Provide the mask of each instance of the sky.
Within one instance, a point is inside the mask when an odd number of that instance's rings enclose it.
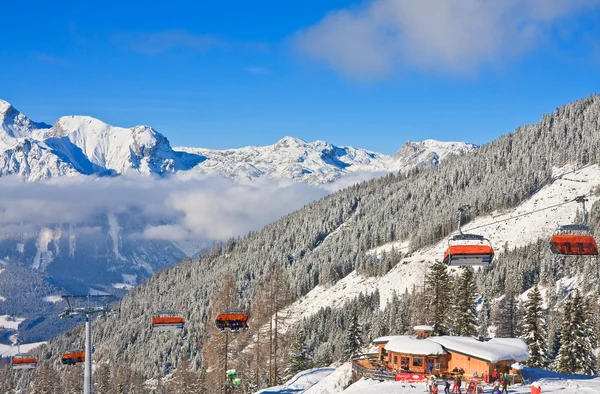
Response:
[[[398,150],[406,140],[418,141],[429,138],[483,144],[528,123],[533,123],[559,106],[600,91],[600,0],[418,0],[346,1],[342,0],[260,1],[143,2],[120,1],[86,2],[65,0],[58,2],[9,2],[3,4],[0,49],[0,98],[8,101],[35,121],[51,123],[63,115],[89,115],[118,126],[150,125],[168,137],[173,146],[194,146],[220,149],[273,143],[287,135],[310,141],[321,139],[339,145],[350,145],[390,154]]]

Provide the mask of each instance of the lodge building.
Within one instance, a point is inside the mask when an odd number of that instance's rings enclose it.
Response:
[[[463,369],[465,375],[472,376],[475,372],[480,376],[491,375],[493,371],[509,372],[514,363],[526,361],[528,357],[528,346],[522,339],[512,338],[503,338],[479,339],[472,337],[444,336],[431,336],[433,328],[429,326],[415,326],[416,335],[389,336],[378,338],[373,341],[377,346],[378,359],[388,370],[403,371],[409,371],[413,373],[432,373],[439,376],[457,369]]]

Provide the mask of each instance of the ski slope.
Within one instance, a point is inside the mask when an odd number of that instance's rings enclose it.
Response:
[[[271,394],[275,393],[279,394],[296,393],[303,393],[324,379],[335,371],[335,368],[316,368],[300,372],[297,374],[283,385],[272,387],[256,392],[262,394]]]
[[[479,217],[465,226],[464,231],[468,232],[470,228],[478,228],[473,232],[486,236],[496,248],[496,255],[501,254],[504,244],[510,249],[525,246],[535,242],[540,238],[549,238],[559,225],[574,222],[579,205],[574,202],[541,211],[538,210],[571,200],[580,195],[589,195],[593,189],[600,185],[600,169],[598,165],[592,165],[560,177],[560,175],[574,170],[568,166],[554,170],[555,181],[539,190],[536,194],[516,208]],[[286,322],[288,327],[293,324],[316,313],[322,308],[329,306],[333,308],[340,307],[346,302],[354,298],[361,293],[369,294],[379,289],[381,299],[380,306],[382,310],[395,292],[400,294],[416,285],[423,285],[424,276],[430,264],[442,258],[450,237],[446,237],[435,245],[416,251],[406,256],[389,272],[385,276],[365,278],[353,272],[332,286],[319,285],[287,308],[288,316],[294,316]],[[396,241],[370,250],[368,254],[379,255],[384,251],[389,252],[393,247],[403,252],[408,250],[406,241]],[[588,209],[600,197],[589,196]],[[536,211],[526,216],[516,216]]]

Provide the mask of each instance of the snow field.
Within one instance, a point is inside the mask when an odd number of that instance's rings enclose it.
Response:
[[[10,357],[14,356],[18,354],[18,347],[11,345],[0,344],[0,353],[1,357]],[[42,345],[47,342],[37,342],[35,343],[21,344],[20,349],[21,353],[26,353],[37,347]]]
[[[60,302],[63,300],[62,296],[58,295],[53,295],[51,296],[45,296],[43,300],[47,302],[54,303]]]
[[[26,319],[24,318],[14,318],[9,315],[0,315],[0,327],[16,330],[17,330],[20,323],[24,321]]]

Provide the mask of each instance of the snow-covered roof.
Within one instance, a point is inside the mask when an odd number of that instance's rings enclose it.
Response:
[[[385,347],[386,350],[398,353],[417,355],[440,355],[448,353],[439,344],[427,339],[419,339],[415,336],[397,336],[390,340]]]
[[[435,329],[431,326],[427,325],[417,325],[419,326],[415,326],[414,329],[416,331],[432,331]]]
[[[488,341],[480,341],[472,337],[438,336],[440,337],[431,337],[427,340],[438,343],[446,349],[467,355],[476,358],[492,362],[492,363],[504,360],[514,360],[520,362],[528,360],[528,348],[526,343],[522,339],[514,338],[493,338]]]
[[[393,339],[403,337],[401,336],[395,335],[397,336],[385,336],[374,339],[373,342],[375,344],[379,344],[386,343]]]

